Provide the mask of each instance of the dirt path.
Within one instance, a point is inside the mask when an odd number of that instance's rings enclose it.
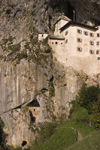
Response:
[[[83,139],[81,134],[78,130],[78,141],[82,140]]]
[[[79,141],[83,139],[82,135],[81,134],[76,128],[72,128],[76,133],[78,136],[77,142],[78,141]],[[72,127],[68,127],[66,128],[70,128]],[[67,127],[62,127],[65,128]]]
[[[73,128],[72,128],[78,135],[78,141],[82,140],[83,139],[81,134],[77,129]]]

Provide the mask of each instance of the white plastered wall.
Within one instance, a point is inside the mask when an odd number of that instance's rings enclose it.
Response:
[[[56,57],[57,61],[58,61],[65,66],[66,59],[65,55],[66,57],[65,53],[66,55],[65,42],[64,40],[63,40],[49,39],[48,42],[49,44],[52,48],[54,52],[53,56],[54,55]],[[57,45],[56,43],[57,41]]]
[[[38,41],[41,41],[45,39],[48,35],[49,34],[38,34]]]
[[[55,30],[54,34],[55,36],[60,35],[60,30],[59,29],[65,25],[67,22],[68,24],[68,21],[62,20],[61,19],[58,23],[57,22],[55,26]]]
[[[78,71],[82,70],[89,75],[94,74],[100,73],[100,60],[99,60],[96,58],[100,56],[100,54],[96,54],[96,50],[99,49],[100,49],[100,44],[98,47],[96,44],[97,41],[100,41],[100,37],[99,36],[97,40],[97,33],[100,33],[100,28],[99,30],[95,32],[96,31],[91,30],[81,27],[74,26],[70,26],[61,33],[59,34],[62,35],[66,38],[64,39],[66,40],[62,42],[65,44],[51,44],[50,45],[54,51],[56,53],[54,54],[59,62],[64,65],[64,67],[70,66],[76,70]],[[77,51],[77,47],[81,47],[83,52]],[[82,34],[77,33],[77,29],[78,29],[82,30]],[[82,42],[79,42],[78,43],[77,38],[81,38],[82,40]],[[85,36],[84,31],[87,31],[88,33],[88,35],[86,35]],[[94,43],[94,45],[92,45],[91,46],[90,41],[93,41]],[[93,33],[94,35],[92,38],[90,35],[90,33]],[[94,52],[92,55],[90,52],[90,50],[93,50]],[[51,40],[51,43],[53,42],[55,43],[56,40]],[[65,34],[67,30],[68,32],[68,34],[66,36]],[[61,43],[60,39],[59,41],[58,39],[59,43]],[[68,41],[67,43],[65,42],[67,39]]]

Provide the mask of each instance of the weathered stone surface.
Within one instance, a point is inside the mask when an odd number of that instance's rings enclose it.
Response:
[[[26,114],[23,110],[26,108],[23,108],[28,106],[24,106],[35,99],[37,94],[42,92],[40,91],[43,89],[48,89],[48,81],[51,77],[50,72],[51,70],[49,66],[47,69],[43,68],[39,65],[37,65],[33,62],[30,63],[23,59],[22,59],[20,63],[21,64],[15,64],[12,62],[1,62],[0,67],[0,98],[1,96],[0,103],[0,114],[5,124],[5,130],[3,130],[7,133],[9,133],[7,139],[7,144],[15,146],[21,146],[21,144],[23,141],[27,141],[27,143],[31,142],[34,138],[35,136],[29,128],[31,121],[29,112],[32,112],[34,118],[35,116],[35,122],[40,121],[41,121],[41,115],[39,120],[38,118],[40,110],[35,107],[29,107],[27,112]],[[43,104],[42,103],[41,101],[41,107]],[[45,74],[46,72],[47,76],[45,76]],[[35,111],[35,112],[32,111],[36,110]],[[37,114],[36,112],[37,109]]]
[[[0,67],[0,77],[1,75],[0,82],[0,95],[1,99],[0,101],[2,104],[2,109],[0,110],[0,114],[4,113],[14,108],[18,107],[23,104],[35,98],[36,93],[37,91],[37,93],[43,89],[43,88],[48,89],[48,81],[49,76],[45,76],[44,74],[50,72],[50,67],[49,70],[41,67],[41,66],[35,64],[31,62],[31,63],[26,62],[28,61],[23,60],[19,63],[21,64],[15,64],[11,62],[1,62]]]
[[[70,101],[74,99],[84,80],[88,85],[88,86],[100,84],[100,74],[88,76],[82,71],[78,72],[72,68],[68,67],[66,68],[54,59],[52,62],[51,54],[45,54],[45,59],[43,56],[47,49],[42,44],[38,44],[34,46],[34,41],[31,46],[31,40],[37,37],[38,32],[44,32],[49,31],[50,34],[51,32],[50,28],[58,17],[63,11],[69,18],[73,19],[73,9],[76,13],[76,21],[83,22],[92,25],[98,25],[100,22],[99,14],[100,8],[100,2],[97,0],[63,0],[56,1],[52,0],[12,0],[1,0],[0,3],[0,59],[4,56],[4,60],[0,60],[0,112],[1,116],[4,121],[5,125],[4,131],[8,134],[7,143],[14,146],[21,146],[23,141],[29,143],[33,140],[35,135],[29,128],[31,121],[31,117],[35,118],[36,122],[32,124],[32,128],[39,122],[52,121],[54,116],[61,117],[61,114],[65,114],[65,119],[67,119],[69,114],[70,105]],[[31,58],[34,50],[34,58],[33,62],[22,59],[17,63],[14,59],[18,51],[25,51],[27,55],[31,52]],[[20,44],[21,45],[17,52],[15,51],[14,56],[12,50],[12,59],[9,61],[7,61],[7,57],[9,53],[9,45]],[[50,96],[50,85],[52,82],[55,89],[55,95]],[[32,100],[37,100],[40,106],[41,107],[32,106],[31,103]],[[39,55],[40,49],[43,55]],[[25,50],[25,44],[28,45]],[[28,107],[27,111],[24,110]],[[35,49],[38,48],[38,50]]]

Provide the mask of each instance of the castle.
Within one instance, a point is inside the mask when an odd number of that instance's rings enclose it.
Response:
[[[48,43],[52,48],[53,49],[55,58],[65,67],[69,67],[69,66],[78,71],[82,70],[89,75],[90,74],[96,74],[100,73],[100,26],[96,27],[84,24],[74,21],[63,15],[55,22],[55,28],[54,35],[49,35],[48,38]]]

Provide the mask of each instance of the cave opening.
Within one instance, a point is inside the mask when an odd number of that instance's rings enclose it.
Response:
[[[36,119],[33,115],[31,111],[29,111],[31,120],[31,123],[35,123]]]
[[[76,15],[74,7],[71,6],[70,2],[66,2],[66,0],[63,4],[62,8],[62,12],[64,12],[65,16],[66,16],[72,20],[75,21],[76,19]]]
[[[49,29],[51,29],[51,22],[52,18],[49,14]]]
[[[6,14],[10,14],[11,12],[11,10],[9,8],[6,12]]]
[[[27,141],[23,141],[22,143],[22,147],[26,145],[27,145]]]
[[[52,76],[49,81],[49,82],[53,82],[54,77]]]
[[[73,13],[74,9],[71,5],[69,1],[68,4],[68,17],[73,20],[73,16],[74,18]]]
[[[40,91],[43,93],[44,93],[49,90],[45,88],[44,88]]]
[[[33,101],[29,103],[29,107],[40,107],[40,105],[37,100],[33,100]]]

